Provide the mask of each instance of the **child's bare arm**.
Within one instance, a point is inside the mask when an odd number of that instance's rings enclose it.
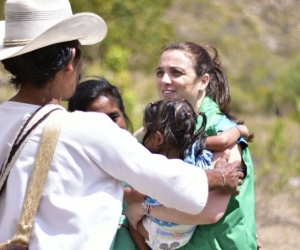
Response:
[[[240,137],[248,137],[249,135],[249,131],[247,127],[247,126],[241,124],[239,125],[238,125],[234,128],[237,128],[240,132]]]
[[[124,197],[123,199],[128,202],[137,202],[141,201],[145,199],[145,195],[142,194],[133,188],[131,187],[124,187]]]
[[[211,136],[207,137],[206,142],[206,147],[208,150],[215,151],[223,151],[233,145],[240,137],[245,136],[249,136],[249,132],[247,127],[244,125],[237,125],[237,126],[230,129],[222,132],[215,136]]]
[[[144,227],[141,219],[138,224],[138,228],[136,231],[131,225],[129,228],[130,233],[139,250],[150,250],[150,248],[145,241],[145,237],[147,239],[149,238],[148,233]]]

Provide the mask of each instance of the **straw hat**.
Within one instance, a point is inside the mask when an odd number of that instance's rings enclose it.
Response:
[[[92,13],[81,13],[73,15],[69,0],[7,0],[5,6],[5,21],[0,21],[0,60],[16,56],[50,45],[67,41],[75,40],[79,40],[82,45],[89,45],[97,43],[104,39],[107,33],[107,27],[105,21],[97,15]]]

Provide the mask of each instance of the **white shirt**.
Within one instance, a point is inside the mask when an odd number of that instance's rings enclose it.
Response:
[[[124,180],[139,191],[156,199],[165,205],[189,213],[195,214],[200,212],[206,204],[208,192],[207,178],[204,171],[179,160],[169,160],[160,155],[153,155],[147,150],[128,132],[119,128],[107,115],[91,112],[75,112],[70,114],[67,121],[63,126],[56,149],[40,205],[35,220],[30,240],[30,249],[64,249],[69,250],[76,249],[97,249],[104,250],[109,249],[116,231],[122,207],[123,189]],[[21,213],[28,182],[32,172],[44,123],[37,127],[24,146],[10,173],[6,186],[0,198],[0,244],[11,239],[16,229]],[[0,165],[4,161],[16,136],[24,122],[39,106],[14,102],[5,102],[0,107]]]

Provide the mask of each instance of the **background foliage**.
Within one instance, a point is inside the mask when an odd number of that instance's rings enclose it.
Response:
[[[141,124],[140,112],[141,108],[137,105],[138,101],[138,93],[135,88],[132,88],[134,83],[134,72],[140,71],[145,73],[153,70],[160,51],[156,48],[164,45],[172,33],[172,28],[167,22],[162,19],[164,11],[172,5],[170,0],[161,1],[159,0],[148,1],[144,0],[134,1],[125,1],[121,0],[109,1],[100,0],[96,1],[77,0],[71,2],[73,7],[74,13],[88,11],[92,10],[103,18],[107,23],[109,29],[107,37],[97,46],[85,48],[86,60],[90,61],[85,65],[86,75],[104,75],[113,83],[121,88],[128,112],[136,128]]]

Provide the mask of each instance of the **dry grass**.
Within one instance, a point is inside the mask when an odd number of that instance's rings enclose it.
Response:
[[[300,193],[298,190],[300,186],[300,172],[299,170],[300,158],[299,154],[300,150],[300,125],[289,120],[275,117],[268,117],[262,116],[252,117],[254,116],[245,118],[246,123],[251,131],[255,133],[255,141],[250,146],[255,164],[256,182],[256,200],[257,228],[259,239],[263,246],[263,250],[295,250],[300,248]]]
[[[264,250],[298,250],[300,246],[300,194],[291,194],[290,192],[280,193],[270,196],[266,194],[265,190],[258,188],[256,189],[257,199],[256,209],[257,213],[257,231],[259,239],[262,244]]]

